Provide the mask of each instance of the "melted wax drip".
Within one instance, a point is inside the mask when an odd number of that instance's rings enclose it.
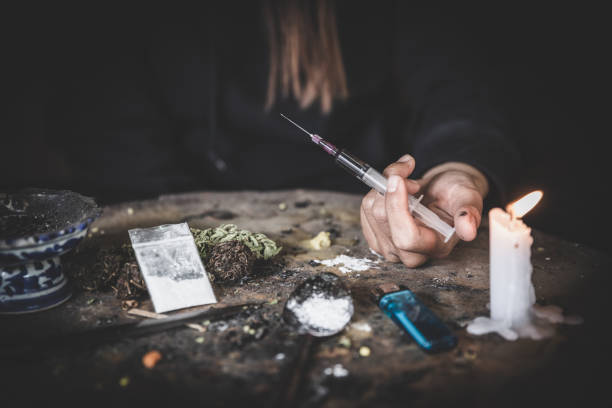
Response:
[[[560,323],[574,325],[581,324],[584,320],[579,316],[574,315],[568,316],[564,316],[561,307],[552,305],[542,306],[535,304],[530,311],[530,319],[528,319],[520,325],[511,325],[507,322],[496,320],[486,317],[479,317],[474,320],[468,325],[467,330],[469,334],[479,335],[496,332],[507,340],[515,340],[521,337],[530,338],[536,340],[550,337],[554,335],[554,328],[551,324]]]

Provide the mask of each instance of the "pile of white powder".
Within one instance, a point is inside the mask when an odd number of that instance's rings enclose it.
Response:
[[[375,265],[379,262],[364,258],[356,258],[345,255],[340,255],[333,259],[324,260],[320,261],[315,261],[321,264],[332,267],[334,266],[341,265],[338,269],[345,274],[349,272],[356,271],[364,271],[376,266]]]
[[[319,337],[332,335],[341,330],[351,319],[353,312],[353,304],[350,297],[342,297],[338,298],[328,297],[321,293],[315,293],[304,301],[300,303],[295,298],[291,298],[287,303],[286,307],[293,312],[303,327],[311,334]]]

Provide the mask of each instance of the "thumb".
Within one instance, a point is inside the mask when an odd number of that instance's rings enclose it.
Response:
[[[475,239],[477,234],[477,230],[481,221],[481,210],[474,205],[461,205],[454,215],[454,224],[457,236],[462,240],[467,241],[471,241]]]

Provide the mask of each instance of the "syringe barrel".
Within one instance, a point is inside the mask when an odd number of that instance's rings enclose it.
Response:
[[[383,195],[386,193],[387,187],[387,179],[380,173],[373,168],[370,167],[364,174],[361,179],[366,184],[378,192]]]
[[[335,157],[335,161],[339,166],[343,168],[351,174],[360,179],[361,179],[370,166],[364,162],[347,151],[342,149]]]
[[[343,150],[336,156],[335,160],[337,164],[375,190],[384,195],[386,191],[386,187],[387,181],[385,177],[369,165],[345,150]]]
[[[448,242],[454,233],[455,229],[442,220],[439,216],[427,207],[420,203],[420,199],[417,199],[413,196],[409,195],[409,205],[411,214],[429,227],[439,232],[445,238],[443,242]]]

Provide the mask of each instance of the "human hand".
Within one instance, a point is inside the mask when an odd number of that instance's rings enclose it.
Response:
[[[425,174],[422,179],[414,180],[407,179],[414,169],[415,161],[410,155],[406,155],[387,167],[383,173],[388,179],[387,192],[384,196],[372,190],[363,198],[360,211],[362,230],[370,248],[392,262],[401,262],[410,267],[417,267],[432,257],[439,258],[447,256],[459,240],[470,241],[475,239],[481,220],[484,197],[488,190],[488,183],[484,175],[472,166],[463,163],[451,162],[434,167]],[[419,193],[424,195],[422,203],[438,214],[445,222],[455,226],[456,232],[448,242],[444,243],[444,237],[415,219],[410,213],[408,205],[408,194],[415,195]]]

